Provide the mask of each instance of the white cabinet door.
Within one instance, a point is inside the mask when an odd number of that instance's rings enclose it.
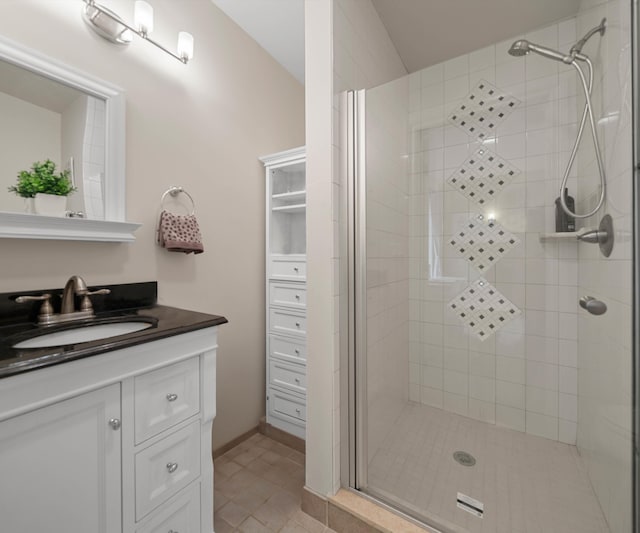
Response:
[[[120,411],[120,384],[113,385],[54,404],[5,421],[0,426],[0,529],[8,533],[53,531],[69,533],[113,533],[122,531],[121,506],[121,431],[119,427]]]

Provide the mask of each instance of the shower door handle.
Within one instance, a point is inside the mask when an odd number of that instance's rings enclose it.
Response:
[[[607,311],[607,307],[605,303],[590,296],[583,296],[579,301],[581,307],[586,310],[591,314],[596,315],[602,315]]]

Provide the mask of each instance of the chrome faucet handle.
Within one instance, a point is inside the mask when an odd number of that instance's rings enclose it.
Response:
[[[48,323],[50,317],[54,315],[54,311],[50,301],[51,295],[52,294],[47,293],[37,296],[19,296],[15,299],[16,303],[24,303],[32,301],[42,301],[38,315],[38,319],[40,323]]]
[[[87,296],[96,295],[106,295],[111,293],[111,290],[107,288],[103,288],[93,291],[89,291],[85,293]]]
[[[93,306],[90,298],[89,297],[93,295],[106,295],[111,293],[110,289],[105,288],[92,291],[87,291],[82,294],[82,298],[80,306],[80,311],[88,311],[93,312]]]

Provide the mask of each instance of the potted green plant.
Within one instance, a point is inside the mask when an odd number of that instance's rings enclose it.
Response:
[[[53,216],[64,216],[66,209],[66,197],[76,190],[69,178],[70,171],[66,170],[56,174],[56,164],[48,159],[43,163],[37,162],[32,165],[30,171],[19,171],[16,184],[8,188],[9,192],[13,192],[19,196],[28,199],[33,198],[35,213]]]

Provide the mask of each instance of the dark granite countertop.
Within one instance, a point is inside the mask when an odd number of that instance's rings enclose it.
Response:
[[[12,294],[0,295],[0,378],[10,376],[44,367],[92,356],[226,323],[227,319],[222,316],[213,315],[155,304],[157,286],[154,281],[147,283],[110,286],[115,297],[105,304],[104,302],[96,306],[96,317],[71,323],[43,327],[36,325],[32,310],[26,318],[24,314],[13,313],[14,320],[2,312],[18,293]],[[144,330],[99,340],[54,347],[40,348],[17,349],[12,346],[39,333],[43,334],[77,328],[81,325],[87,325],[117,323],[125,320],[129,322],[147,322],[152,325]],[[31,291],[35,293],[41,293],[46,291]]]

